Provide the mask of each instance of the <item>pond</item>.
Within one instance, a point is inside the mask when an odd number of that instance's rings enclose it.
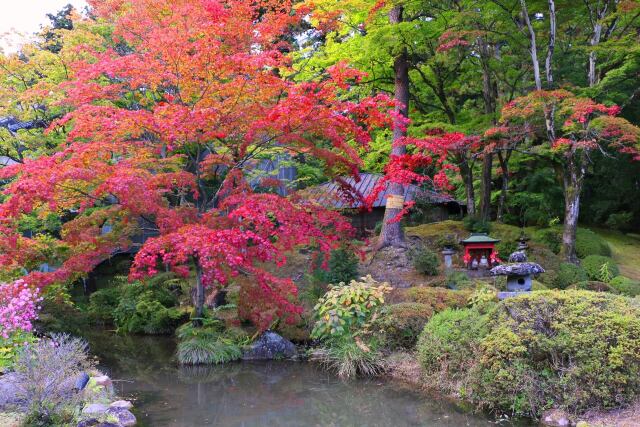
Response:
[[[449,401],[435,399],[412,392],[398,383],[381,379],[343,381],[309,363],[283,361],[261,362],[240,362],[215,366],[178,367],[174,361],[175,341],[168,337],[119,336],[105,331],[88,337],[92,352],[100,358],[100,368],[111,376],[119,396],[132,400],[140,425],[158,427],[223,426],[432,426],[493,426],[496,422],[481,414],[470,414]]]

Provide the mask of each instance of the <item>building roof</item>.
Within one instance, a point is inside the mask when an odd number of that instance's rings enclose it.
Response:
[[[473,243],[497,243],[501,241],[488,236],[487,233],[472,233],[471,236],[464,240],[462,240],[463,245],[464,244]]]
[[[352,209],[362,207],[361,200],[369,196],[382,178],[382,174],[366,173],[361,173],[358,183],[353,176],[343,177],[339,180],[332,181],[303,190],[306,195],[318,203],[324,205],[328,205],[335,209]],[[454,203],[459,204],[459,202],[449,195],[429,190],[424,190],[415,185],[404,185],[405,202],[416,200],[418,198],[426,199],[433,204],[443,204]],[[385,207],[388,193],[388,183],[377,197],[371,207]]]

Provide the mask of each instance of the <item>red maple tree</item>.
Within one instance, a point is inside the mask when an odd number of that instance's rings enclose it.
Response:
[[[3,266],[19,267],[27,261],[34,240],[17,234],[15,225],[22,213],[44,214],[52,212],[73,217],[64,224],[58,245],[65,245],[67,255],[55,273],[31,272],[24,280],[38,286],[67,281],[86,274],[118,249],[128,247],[144,222],[157,236],[144,241],[134,260],[130,279],[142,279],[166,268],[186,276],[194,268],[197,279],[197,316],[202,316],[205,286],[224,286],[237,275],[249,276],[258,285],[251,296],[255,307],[269,306],[269,312],[282,317],[299,312],[292,298],[297,291],[292,281],[274,276],[264,268],[264,262],[286,263],[286,253],[301,244],[316,247],[325,255],[351,233],[351,227],[340,215],[304,200],[272,194],[255,194],[245,178],[247,169],[256,168],[257,159],[281,153],[300,154],[321,159],[329,176],[357,173],[361,163],[355,147],[368,143],[372,129],[391,125],[393,102],[381,94],[354,102],[342,95],[363,75],[339,63],[314,82],[297,83],[286,77],[292,73],[287,33],[307,13],[302,9],[293,9],[291,1],[201,0],[105,0],[91,3],[96,16],[113,27],[101,49],[87,47],[82,60],[72,65],[73,80],[63,85],[67,95],[63,102],[74,110],[51,126],[70,128],[67,143],[59,152],[1,170],[0,179],[12,180],[5,188],[6,199],[0,206],[0,259]],[[264,329],[272,320],[256,311],[251,318]]]

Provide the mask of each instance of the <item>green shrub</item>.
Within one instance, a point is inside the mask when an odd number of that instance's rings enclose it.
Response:
[[[186,311],[176,307],[178,301],[176,296],[162,285],[136,282],[119,287],[120,292],[119,301],[113,312],[113,321],[119,332],[128,333],[164,334],[173,332],[189,315]],[[93,303],[89,310],[99,314],[99,309]]]
[[[371,276],[365,276],[359,282],[352,280],[347,286],[343,283],[336,286],[331,286],[329,291],[319,299],[314,309],[315,323],[311,334],[311,338],[329,340],[339,339],[345,336],[351,336],[367,328],[374,314],[384,302],[384,295],[392,289],[387,283],[376,282]]]
[[[536,231],[533,235],[533,240],[539,243],[543,244],[555,254],[559,254],[561,250],[562,246],[562,233],[560,229],[556,228],[544,228]]]
[[[350,281],[357,278],[359,262],[358,258],[353,251],[342,248],[331,251],[326,270],[322,268],[319,261],[313,273],[314,278],[318,281],[325,284],[336,284],[342,282],[348,283]]]
[[[585,270],[580,266],[570,263],[561,263],[552,284],[554,288],[565,289],[571,285],[580,282],[587,281],[589,277]]]
[[[484,314],[476,309],[448,310],[433,316],[424,329],[418,344],[419,360],[427,375],[439,387],[448,392],[456,393],[488,409],[508,412],[516,415],[539,416],[544,410],[554,407],[575,413],[589,409],[616,407],[633,401],[640,393],[640,308],[632,304],[629,299],[611,294],[573,290],[569,291],[540,291],[502,301]]]
[[[496,250],[500,258],[506,262],[511,254],[517,250],[518,244],[517,242],[509,240],[504,240],[496,244]]]
[[[439,274],[439,268],[440,262],[438,254],[432,251],[424,246],[412,252],[411,256],[413,265],[417,272],[430,276],[435,276]]]
[[[473,280],[470,279],[466,273],[461,271],[451,270],[446,275],[445,285],[453,289],[464,289],[472,287],[474,284]]]
[[[611,249],[605,240],[597,234],[590,230],[580,228],[577,230],[576,243],[576,251],[579,258],[585,258],[588,256],[592,255],[611,256]]]
[[[585,270],[590,279],[593,280],[608,282],[615,276],[619,275],[619,270],[617,265],[611,258],[599,255],[590,255],[581,260],[581,265]]]
[[[608,218],[605,223],[608,227],[617,230],[622,230],[629,229],[631,224],[633,220],[633,213],[629,212],[622,212],[610,214]]]
[[[470,384],[473,379],[471,372],[478,362],[473,355],[479,353],[479,342],[488,332],[488,321],[489,315],[482,313],[477,307],[460,310],[447,309],[433,316],[427,324],[421,334],[417,345],[418,353],[418,359],[428,380],[439,389],[447,394],[454,393],[465,395],[470,388]]]
[[[448,233],[439,235],[435,242],[439,250],[443,250],[446,248],[450,248],[456,250],[460,248],[459,237],[455,234]]]
[[[640,295],[640,282],[631,279],[624,276],[615,276],[609,283],[609,285],[620,293],[627,296],[634,297]]]
[[[384,306],[378,318],[374,323],[373,329],[380,333],[382,337],[382,341],[385,347],[392,350],[401,349],[410,349],[414,347],[420,334],[424,328],[430,317],[434,314],[434,310],[432,306],[425,304],[408,302]]]
[[[112,287],[98,290],[90,295],[88,309],[89,317],[92,322],[99,323],[114,324],[114,312],[120,301],[122,290],[120,287]]]
[[[467,291],[458,291],[441,288],[419,287],[412,287],[406,293],[406,299],[410,302],[414,302],[426,305],[430,307],[434,313],[439,312],[448,308],[461,308],[466,306],[468,297],[471,293]]]
[[[474,216],[468,216],[464,218],[463,222],[465,229],[471,232],[476,233],[485,233],[490,234],[492,227],[490,222],[482,220]]]
[[[620,293],[616,289],[612,287],[606,282],[590,280],[591,281],[585,281],[579,282],[567,288],[568,289],[572,289],[585,290],[595,292],[609,292],[615,294]]]

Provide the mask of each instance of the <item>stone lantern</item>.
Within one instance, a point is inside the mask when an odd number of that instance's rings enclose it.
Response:
[[[490,270],[491,276],[507,276],[507,291],[498,293],[498,297],[501,299],[517,295],[524,292],[530,292],[532,289],[532,276],[546,272],[539,264],[531,262],[527,262],[527,257],[524,250],[518,250],[510,255],[509,259],[509,263],[497,266]]]
[[[442,253],[444,260],[445,269],[447,269],[447,270],[452,268],[452,258],[453,256],[456,252],[450,247],[445,247]]]

